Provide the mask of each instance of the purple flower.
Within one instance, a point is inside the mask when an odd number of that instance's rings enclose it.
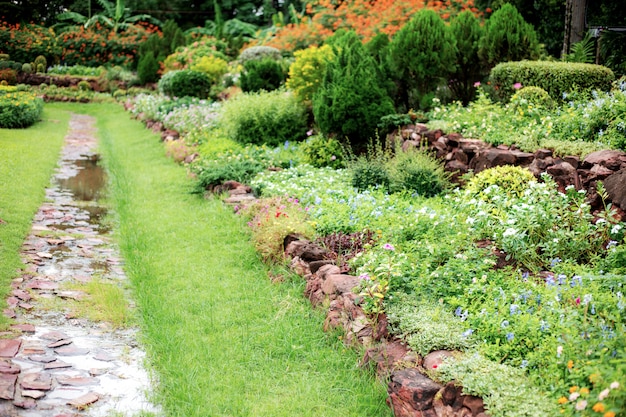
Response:
[[[313,135],[313,130],[309,130],[306,132],[307,136],[309,136]]]
[[[468,329],[468,330],[462,333],[462,335],[464,338],[468,338],[469,337],[473,334],[474,330],[472,329]]]
[[[387,243],[383,245],[383,249],[391,251],[394,251],[395,249],[395,247],[391,244]]]
[[[369,274],[365,273],[362,274],[358,276],[360,277],[357,277],[361,280],[364,280],[369,281],[370,279],[370,278]]]
[[[478,81],[473,84],[475,88],[479,87],[481,85],[480,81]]]
[[[513,88],[517,90],[522,88],[522,84],[518,82],[514,84],[513,87]]]

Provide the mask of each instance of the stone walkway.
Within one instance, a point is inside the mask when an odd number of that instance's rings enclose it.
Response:
[[[36,214],[31,232],[23,246],[22,257],[26,267],[20,277],[14,280],[5,315],[15,319],[14,331],[21,335],[16,338],[14,333],[4,335],[0,342],[0,416],[41,417],[85,416],[144,416],[162,414],[147,399],[152,383],[143,365],[144,353],[138,344],[136,329],[116,329],[106,323],[96,323],[71,311],[71,303],[79,303],[89,295],[75,288],[94,279],[114,285],[123,286],[126,279],[117,249],[108,235],[109,229],[103,221],[107,209],[98,204],[106,179],[103,169],[98,166],[94,119],[88,116],[73,115],[60,163],[52,185],[46,191],[47,200]]]

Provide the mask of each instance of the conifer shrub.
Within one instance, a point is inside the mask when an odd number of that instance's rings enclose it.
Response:
[[[332,49],[329,45],[324,45],[320,47],[312,46],[306,49],[294,52],[295,60],[289,68],[289,76],[286,82],[286,87],[294,92],[297,98],[303,101],[310,102],[314,94],[319,88],[321,84],[327,64],[334,58],[334,53]]]
[[[455,69],[456,51],[455,41],[449,29],[439,15],[435,11],[428,9],[421,9],[394,37],[391,42],[389,51],[394,78],[399,85],[400,97],[400,104],[404,106],[404,111],[413,108],[427,109],[435,95],[436,88],[447,81],[447,76]]]
[[[159,77],[158,72],[160,67],[158,62],[155,56],[153,51],[148,51],[140,57],[138,64],[137,73],[140,83],[143,84],[152,83],[158,81]]]
[[[224,130],[226,136],[242,144],[266,144],[270,146],[277,146],[289,141],[296,141],[306,138],[307,124],[306,110],[303,105],[297,100],[293,94],[277,90],[270,92],[249,93],[240,94],[225,102],[219,120],[220,125]]]
[[[359,148],[366,144],[368,140],[374,136],[381,117],[394,112],[393,104],[386,91],[378,83],[376,64],[354,32],[347,32],[337,43],[335,51],[336,59],[328,63],[323,80],[318,91],[313,96],[313,112],[317,123],[321,131],[327,135],[336,135],[341,140],[347,138],[353,146]]]
[[[471,11],[467,10],[454,17],[450,24],[450,30],[456,42],[457,49],[456,54],[456,69],[450,76],[450,87],[456,99],[460,100],[465,106],[474,98],[476,89],[473,85],[482,79],[483,73],[478,53],[479,51],[479,43],[484,33],[484,29],[481,25],[478,18]]]
[[[270,58],[266,58],[261,60],[249,60],[245,62],[243,71],[241,75],[240,85],[243,92],[257,92],[262,90],[271,91],[278,89],[284,81],[285,75],[279,62]]]
[[[520,61],[514,62],[500,63],[491,70],[490,77],[491,84],[496,90],[496,95],[501,99],[507,101],[515,91],[514,86],[517,82],[523,86],[534,86],[542,88],[555,100],[561,100],[564,93],[574,92],[583,93],[590,93],[594,90],[609,91],[615,78],[614,74],[608,67],[592,64],[545,61]]]
[[[181,70],[179,71],[172,71],[164,75],[159,82],[159,89],[162,93],[171,97],[196,97],[202,99],[208,98],[211,86],[211,82],[209,78],[206,74],[197,71],[189,70]]]
[[[538,41],[536,33],[532,25],[526,22],[516,8],[511,3],[505,3],[501,8],[495,11],[485,24],[485,32],[480,41],[480,46],[479,55],[482,60],[484,65],[488,68],[492,68],[500,62],[517,61],[525,59],[538,59],[540,52],[540,45]]]

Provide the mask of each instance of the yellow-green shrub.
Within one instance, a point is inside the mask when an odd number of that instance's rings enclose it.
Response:
[[[43,100],[32,93],[15,91],[18,90],[14,88],[0,87],[0,128],[25,128],[35,123],[40,119],[43,109]]]
[[[223,75],[227,73],[228,69],[228,64],[225,60],[215,56],[211,55],[212,56],[204,56],[198,59],[191,67],[192,70],[204,73],[208,76],[212,84],[217,84],[220,80]]]
[[[310,101],[313,95],[317,90],[321,83],[327,63],[335,57],[332,49],[328,44],[321,47],[312,47],[294,52],[295,60],[289,69],[289,77],[286,83],[287,88],[292,90],[298,99],[305,101]]]
[[[517,166],[505,165],[507,166],[498,166],[482,171],[468,181],[466,189],[477,196],[480,196],[485,189],[490,186],[495,185],[507,191],[507,194],[511,196],[520,197],[526,189],[530,181],[537,180],[534,176],[528,169]]]

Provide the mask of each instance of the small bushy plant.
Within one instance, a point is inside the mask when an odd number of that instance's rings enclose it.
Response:
[[[220,82],[221,78],[228,72],[228,63],[223,59],[212,55],[210,56],[205,56],[198,59],[191,67],[192,70],[204,73],[208,76],[212,84],[216,84]]]
[[[184,97],[189,96],[204,99],[208,97],[211,86],[211,81],[207,75],[201,72],[190,70],[182,70],[178,71],[172,71],[164,75],[159,82],[159,90],[164,94],[173,97]]]
[[[152,83],[158,81],[158,72],[160,67],[158,62],[152,51],[148,51],[140,57],[138,64],[137,71],[138,78],[140,83],[143,84]]]
[[[314,135],[300,145],[300,151],[304,156],[304,162],[317,168],[325,167],[329,167],[337,169],[343,167],[345,150],[342,144],[337,140],[333,138],[328,138],[321,135]]]
[[[220,115],[220,124],[223,128],[227,136],[243,144],[266,144],[270,146],[278,146],[287,141],[297,141],[306,137],[307,125],[306,111],[301,103],[292,94],[278,90],[270,92],[263,92],[247,94],[241,94],[226,102]]]
[[[239,62],[243,64],[249,61],[259,60],[270,59],[277,61],[282,59],[281,51],[273,47],[265,46],[254,46],[246,49],[242,51],[238,58]]]
[[[432,197],[441,193],[449,187],[448,175],[444,172],[443,165],[439,161],[426,153],[411,149],[404,152],[399,149],[394,157],[388,163],[391,180],[390,190],[394,192],[404,191],[405,190],[417,195],[425,197]]]
[[[279,62],[273,59],[267,58],[260,60],[249,60],[245,62],[243,71],[241,74],[240,85],[243,92],[257,92],[262,90],[271,91],[278,89],[284,81],[285,75]]]
[[[528,169],[516,166],[508,165],[495,167],[482,171],[471,178],[465,186],[465,190],[476,197],[484,196],[483,191],[491,186],[496,185],[511,197],[521,197],[528,187],[531,181],[536,181],[535,177]]]
[[[334,58],[334,53],[332,49],[329,45],[324,45],[320,47],[312,46],[306,49],[294,52],[295,61],[291,65],[289,69],[289,76],[286,82],[287,88],[293,91],[297,98],[308,103],[312,100],[313,94],[318,90],[323,78],[327,63]]]
[[[518,104],[529,104],[537,106],[541,106],[547,109],[550,109],[554,107],[554,101],[546,91],[540,87],[529,86],[519,89],[511,98],[511,103]]]
[[[32,93],[15,91],[0,87],[0,128],[25,128],[37,122],[41,117],[43,110],[43,100]]]

